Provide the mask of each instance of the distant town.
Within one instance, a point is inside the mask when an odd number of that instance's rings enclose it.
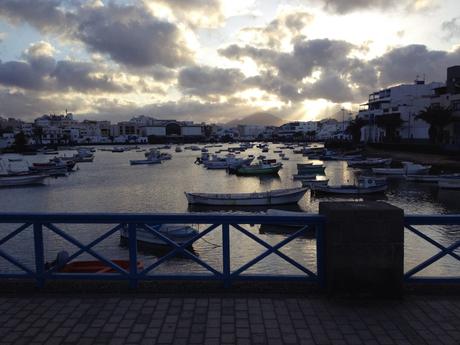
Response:
[[[367,102],[361,105],[358,113],[353,114],[343,109],[342,120],[326,119],[318,121],[298,121],[285,123],[280,126],[262,125],[258,123],[226,125],[199,123],[185,121],[158,119],[144,115],[137,115],[126,121],[115,123],[108,121],[76,120],[73,114],[69,112],[60,115],[49,114],[38,117],[32,122],[25,122],[17,119],[0,117],[0,149],[6,150],[22,147],[49,145],[151,143],[170,142],[215,141],[286,140],[297,141],[346,141],[358,143],[427,143],[447,145],[455,149],[460,148],[460,65],[447,68],[447,82],[435,82],[427,83],[423,80],[416,79],[413,84],[403,84],[372,92]]]

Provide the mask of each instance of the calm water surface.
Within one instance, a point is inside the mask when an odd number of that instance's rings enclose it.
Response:
[[[308,158],[293,154],[291,150],[283,150],[291,159],[283,162],[283,168],[277,177],[242,177],[227,174],[226,170],[207,170],[193,161],[202,153],[195,151],[174,152],[173,148],[164,152],[171,152],[174,158],[159,165],[145,166],[130,166],[129,159],[143,159],[144,152],[129,151],[121,153],[97,151],[94,163],[78,163],[79,170],[66,177],[48,179],[45,186],[40,186],[0,189],[0,211],[5,212],[107,212],[139,213],[215,211],[208,208],[189,208],[183,191],[234,193],[264,191],[272,189],[298,187],[301,182],[292,180],[292,175],[296,173],[296,163],[308,162]],[[382,200],[404,209],[406,214],[443,214],[460,213],[460,191],[439,190],[436,185],[412,183],[399,179],[393,179],[385,195],[373,196],[368,200]],[[231,231],[232,269],[236,269],[265,250],[263,247],[239,232]],[[194,245],[197,255],[216,269],[221,269],[221,230],[212,232]],[[315,239],[299,238],[284,246],[282,251],[314,271],[316,258]],[[425,241],[406,232],[406,250],[405,265],[407,270],[439,251]],[[22,262],[33,267],[33,246],[29,231],[25,231],[1,247],[12,255],[21,256]],[[253,273],[299,273],[299,271],[273,253],[247,271]],[[356,170],[348,169],[345,162],[325,162],[327,175],[331,184],[353,184]],[[57,225],[84,243],[88,243],[98,235],[109,229],[111,225]],[[425,231],[443,245],[449,245],[460,238],[460,226],[430,226],[417,228]],[[51,261],[60,250],[75,251],[76,247],[50,231],[45,231],[47,261]],[[179,258],[168,261],[154,272],[204,272],[203,268],[189,260]],[[297,206],[288,206],[287,209],[317,213],[319,202],[329,200],[363,200],[354,198],[316,197],[307,192]],[[119,246],[118,232],[94,248],[110,258],[128,258],[127,250]],[[458,263],[445,256],[441,261],[421,272],[425,275],[458,275],[460,271]],[[284,239],[287,235],[261,233],[259,227],[246,225],[247,229],[273,245]],[[157,259],[154,253],[143,252],[140,256],[146,266]],[[25,158],[32,162],[45,162],[50,156],[38,155]],[[282,145],[272,144],[269,153],[263,153],[269,158],[280,158],[272,151]],[[14,226],[0,225],[1,237],[13,230]],[[240,156],[262,154],[258,148],[245,151]],[[7,270],[14,269],[4,260],[0,258],[0,268]],[[252,210],[242,210],[246,212],[263,212],[264,207]],[[59,154],[73,155],[74,151],[63,151]],[[204,230],[206,225],[194,224],[200,230]],[[239,211],[226,209],[225,212]],[[211,152],[221,148],[212,148]]]

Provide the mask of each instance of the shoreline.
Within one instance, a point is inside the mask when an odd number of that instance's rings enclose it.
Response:
[[[421,153],[405,151],[396,151],[366,147],[364,150],[365,153],[372,156],[377,155],[382,156],[386,156],[396,161],[411,161],[415,163],[426,165],[430,165],[437,169],[443,170],[441,169],[451,170],[459,172],[460,170],[460,159],[456,160],[452,156],[439,154],[425,153]]]

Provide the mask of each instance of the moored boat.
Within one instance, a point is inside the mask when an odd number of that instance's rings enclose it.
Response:
[[[460,190],[460,178],[443,178],[438,180],[438,187],[442,189],[451,189]]]
[[[382,193],[388,188],[387,184],[375,179],[371,177],[367,177],[359,180],[357,184],[351,185],[340,185],[336,186],[320,185],[310,185],[310,189],[314,192],[326,193],[331,194],[352,194],[357,195],[378,193]]]
[[[148,226],[152,229],[159,232],[162,235],[179,245],[183,245],[194,237],[199,233],[198,230],[190,226],[183,224],[153,224]],[[148,246],[152,249],[167,249],[172,247],[169,243],[156,234],[143,227],[136,227],[136,239],[139,245],[144,246],[147,250]],[[122,245],[127,244],[129,236],[128,226],[127,225],[120,228],[120,240]]]
[[[36,185],[43,184],[48,175],[38,174],[27,174],[25,175],[0,175],[0,187],[12,187],[17,186]]]
[[[185,192],[189,204],[220,205],[238,206],[275,205],[294,203],[297,203],[304,195],[308,188],[292,188],[290,189],[285,189],[273,190],[265,192],[245,193],[230,193],[226,194],[222,193],[193,193]]]
[[[251,165],[244,165],[238,168],[237,167],[236,173],[239,175],[262,175],[277,174],[280,169],[282,168],[282,164],[280,163],[262,163],[262,162],[257,164]]]

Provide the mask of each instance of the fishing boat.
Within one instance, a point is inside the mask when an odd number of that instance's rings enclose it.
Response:
[[[68,170],[67,163],[63,162],[57,163],[50,162],[48,163],[33,163],[31,168],[30,169],[31,171],[39,173],[39,172],[44,173],[50,176],[63,176],[67,175]],[[72,164],[75,165],[75,163]]]
[[[203,161],[203,165],[208,169],[236,169],[241,166],[250,164],[253,160],[253,158],[245,158],[247,159],[239,158],[235,158],[234,156],[220,157],[216,156],[218,155],[213,155],[210,159]]]
[[[388,187],[386,183],[382,183],[381,180],[377,180],[371,177],[366,177],[358,180],[358,183],[351,185],[344,185],[332,186],[316,184],[317,185],[311,184],[310,189],[314,192],[333,194],[352,194],[357,195],[379,193],[384,192]]]
[[[442,189],[451,189],[460,190],[460,178],[456,177],[458,178],[443,178],[438,180],[438,187]]]
[[[308,188],[293,188],[289,189],[285,189],[273,190],[265,192],[243,193],[230,193],[226,194],[222,193],[193,193],[185,192],[189,204],[218,205],[240,206],[275,205],[294,203],[297,203],[305,194]]]
[[[184,244],[193,238],[199,233],[197,229],[184,224],[150,224],[149,227],[165,236],[165,237],[179,245]],[[171,248],[171,245],[159,236],[143,227],[136,227],[136,238],[138,245],[153,249]],[[127,224],[120,229],[120,241],[122,245],[126,245],[128,243],[129,233]]]
[[[251,165],[244,165],[237,168],[236,173],[239,175],[263,175],[278,174],[278,172],[282,167],[282,163],[264,163],[262,162],[257,164]]]

